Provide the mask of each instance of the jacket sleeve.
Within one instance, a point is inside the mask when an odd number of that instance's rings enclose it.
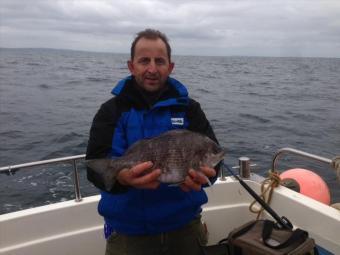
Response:
[[[102,105],[94,117],[90,131],[90,134],[86,154],[86,160],[92,159],[103,158],[107,157],[110,152],[111,148],[113,134],[115,127],[116,123],[115,112],[115,105],[109,101]]]
[[[189,105],[187,111],[187,115],[189,122],[189,124],[188,129],[192,131],[200,133],[205,135],[211,139],[218,143],[218,141],[212,128],[205,114],[201,108],[200,104],[196,101],[190,98],[189,101]],[[215,168],[216,172],[216,176],[212,178],[210,178],[211,183],[214,183],[219,175],[220,171],[222,171],[221,166],[221,164],[218,164]]]
[[[112,145],[112,140],[115,130],[117,122],[119,115],[114,98],[113,98],[102,105],[94,117],[90,131],[90,134],[86,154],[86,160],[104,158],[110,157]],[[103,183],[103,177],[96,172],[91,169],[92,168],[87,167],[87,179],[91,182],[98,188],[105,191],[104,181]],[[113,188],[110,192],[113,193],[118,193],[123,192],[128,189],[128,188],[116,182],[115,186]]]
[[[188,129],[195,132],[201,133],[207,136],[211,139],[218,143],[217,139],[211,126],[205,114],[201,108],[200,104],[196,101],[192,99],[189,99],[189,105],[187,111],[187,115],[189,122],[189,124]]]

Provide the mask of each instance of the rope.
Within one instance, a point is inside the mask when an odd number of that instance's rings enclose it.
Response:
[[[332,161],[332,166],[335,170],[337,175],[338,180],[340,180],[340,156],[337,156],[333,158]]]
[[[269,171],[269,177],[264,180],[261,185],[261,193],[260,197],[269,205],[271,201],[274,188],[278,187],[280,184],[281,180],[278,172],[273,171]],[[255,200],[250,204],[249,209],[252,213],[257,213],[257,218],[255,219],[259,219],[259,218],[262,213],[264,209],[261,205],[261,208],[256,210],[255,205],[258,202]]]

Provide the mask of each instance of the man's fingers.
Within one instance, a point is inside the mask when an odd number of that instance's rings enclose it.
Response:
[[[134,185],[139,186],[145,186],[150,184],[152,187],[159,183],[158,180],[158,179],[161,174],[161,170],[159,169],[157,169],[147,174],[134,179],[133,182]]]
[[[191,176],[188,176],[185,178],[184,185],[192,190],[198,191],[201,190],[201,183],[197,182]]]
[[[138,188],[156,189],[160,184],[158,180],[159,176],[161,175],[161,171],[160,169],[156,169],[148,173],[145,172],[149,170],[152,167],[153,163],[149,161],[150,162],[144,162],[137,165],[130,169],[130,178],[129,182],[131,186]]]
[[[182,183],[180,186],[181,189],[185,192],[189,192],[191,190],[188,186],[187,187],[185,183]]]
[[[138,164],[133,167],[124,175],[125,177],[122,182],[134,187],[143,188],[148,188],[153,189],[157,188],[160,184],[158,180],[161,173],[161,169],[157,169],[150,172],[146,172],[153,166],[153,163],[149,161],[150,162],[145,162]],[[211,183],[208,178],[216,175],[216,171],[212,168],[204,166],[200,168],[200,171],[196,171],[192,169],[189,170],[188,175],[185,179],[184,183],[180,186],[183,191],[188,191],[193,190],[197,191],[201,190],[203,184]]]
[[[203,183],[204,184],[210,183],[208,184],[211,185],[209,178],[210,177],[212,177],[216,175],[216,171],[212,168],[206,167],[201,167],[200,171],[196,171],[192,169],[189,170],[188,175],[185,179],[184,183],[180,186],[182,190],[187,192],[191,190],[200,191],[202,187]]]
[[[150,172],[149,171],[153,164],[152,162],[145,162],[138,164],[133,167],[130,169],[124,169],[120,171],[117,177],[118,180],[121,184],[138,188],[148,188],[153,189],[157,188],[160,184],[161,183],[157,180],[161,174],[161,170],[159,169],[154,170]]]
[[[136,165],[130,169],[130,172],[131,176],[136,177],[137,177],[143,174],[146,170],[151,168],[153,164],[151,161],[147,161],[149,162],[144,162]]]
[[[201,184],[205,184],[209,182],[208,176],[204,173],[200,171],[196,171],[192,169],[189,170],[189,175],[194,182],[203,185]],[[210,172],[209,170],[209,174],[213,174]]]
[[[210,177],[214,177],[216,174],[216,170],[212,168],[204,166],[203,165],[200,169],[203,174],[210,178]]]

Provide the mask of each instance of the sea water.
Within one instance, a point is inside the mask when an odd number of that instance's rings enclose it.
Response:
[[[219,142],[227,151],[225,162],[232,166],[238,164],[238,157],[248,156],[256,166],[251,170],[265,176],[270,167],[273,155],[281,147],[290,147],[329,158],[340,155],[340,58],[295,58],[222,56],[218,57],[174,56],[175,68],[172,76],[187,85],[191,97],[199,101],[214,129]],[[92,120],[100,105],[113,96],[109,93],[117,82],[129,74],[126,63],[130,55],[124,54],[100,53],[60,50],[36,49],[0,49],[0,166],[11,165],[85,153]],[[72,169],[69,164],[54,165],[23,169],[12,175],[0,174],[0,214],[8,212],[74,198]],[[295,156],[286,156],[279,163],[278,170],[300,167],[310,169],[321,175],[331,189],[332,202],[340,202],[339,183],[333,170],[326,165],[304,160]],[[79,164],[81,192],[83,196],[99,193],[87,180],[84,166]]]

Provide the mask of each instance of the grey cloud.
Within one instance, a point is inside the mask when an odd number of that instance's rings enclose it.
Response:
[[[286,54],[294,54],[303,48],[315,48],[313,54],[324,54],[332,49],[340,57],[340,2],[321,0],[309,1],[305,0],[295,1],[262,0],[258,1],[243,0],[239,1],[198,1],[124,0],[120,1],[98,0],[94,1],[86,0],[27,0],[23,1],[13,0],[4,0],[0,3],[1,11],[1,32],[0,47],[59,47],[85,50],[106,51],[120,51],[127,52],[131,40],[136,32],[147,27],[156,28],[166,32],[174,46],[181,47],[174,52],[196,54],[231,54],[234,48],[239,54],[244,49],[244,54],[263,55],[269,52],[278,52]]]

